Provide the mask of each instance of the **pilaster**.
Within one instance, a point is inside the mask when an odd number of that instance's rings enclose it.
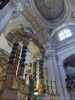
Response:
[[[55,82],[55,76],[53,62],[53,58],[52,60],[53,56],[51,46],[51,44],[50,43],[46,43],[45,48],[45,52],[46,50],[45,55],[46,60],[44,61],[46,61],[47,71],[48,84],[50,87],[50,81],[54,82],[53,83],[53,89],[55,92],[54,80]]]
[[[47,73],[48,73],[48,84],[50,86],[50,81],[52,81],[53,89],[55,93],[55,85],[54,85],[54,81],[56,81],[57,89],[60,95],[61,100],[63,100],[64,95],[63,95],[62,84],[61,84],[61,79],[60,79],[59,69],[58,70],[57,57],[55,53],[55,50],[54,47],[50,43],[46,44],[45,51],[46,51],[45,56],[46,58]],[[49,44],[49,45],[48,45]]]
[[[59,65],[59,70],[61,82],[63,94],[64,94],[64,100],[70,100],[70,96],[66,88],[66,85],[65,81],[66,77],[63,65]]]

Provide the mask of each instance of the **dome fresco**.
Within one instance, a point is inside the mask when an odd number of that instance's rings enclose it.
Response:
[[[34,2],[36,6],[36,7],[40,13],[42,17],[49,21],[53,21],[59,19],[57,18],[61,17],[64,11],[64,1],[62,0],[40,0],[42,1],[38,0],[34,0]]]

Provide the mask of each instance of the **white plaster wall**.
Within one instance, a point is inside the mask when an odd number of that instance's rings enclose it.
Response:
[[[3,34],[0,36],[0,48],[4,50],[10,54],[11,50],[11,48],[8,44]]]
[[[11,10],[5,10],[8,12],[5,12],[5,14],[2,12],[0,12],[0,34],[3,32],[6,26],[13,16],[13,9],[9,9]],[[3,13],[3,14],[2,15],[2,13]]]
[[[2,20],[11,9],[9,5],[8,4],[1,10],[0,11],[0,22]]]
[[[63,43],[63,45],[62,44],[61,45],[57,47],[58,49],[57,49],[57,56],[58,56],[58,68],[59,68],[59,74],[60,74],[61,82],[62,83],[62,88],[64,93],[64,95],[67,98],[65,100],[69,100],[70,98],[68,98],[70,95],[69,95],[69,92],[67,91],[67,89],[66,89],[66,83],[65,84],[66,74],[65,74],[65,70],[64,70],[63,62],[66,58],[72,55],[75,54],[75,39],[73,38],[73,40],[69,41]],[[66,44],[65,44],[66,43]],[[59,49],[60,48],[60,49]]]

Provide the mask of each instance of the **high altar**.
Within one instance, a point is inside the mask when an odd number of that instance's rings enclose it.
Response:
[[[5,74],[0,76],[1,80],[0,81],[0,100],[32,100],[32,98],[33,97],[29,97],[28,94],[29,92],[33,93],[34,99],[38,100],[42,99],[43,100],[60,100],[60,96],[57,89],[56,82],[57,81],[52,82],[51,80],[50,82],[50,86],[49,88],[48,81],[47,79],[45,83],[44,76],[45,76],[43,64],[43,59],[41,59],[37,61],[37,60],[32,63],[34,64],[29,64],[29,65],[25,63],[26,58],[27,46],[26,46],[21,43],[14,43],[9,59],[7,67]],[[24,70],[27,65],[28,70]],[[55,84],[55,89],[53,89],[53,84]],[[27,99],[27,98],[31,98],[31,99]],[[46,69],[45,71],[47,71]]]

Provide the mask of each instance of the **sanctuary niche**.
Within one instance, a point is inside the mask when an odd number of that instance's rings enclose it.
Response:
[[[22,52],[21,49],[21,45],[17,43],[14,43],[11,54],[10,55],[10,56],[7,69],[6,72],[5,83],[4,86],[6,87],[2,88],[3,84],[2,83],[1,89],[3,89],[3,92],[1,97],[0,98],[2,100],[18,100],[20,97],[21,94],[21,97],[27,94],[29,92],[27,91],[32,91],[32,92],[34,91],[34,87],[36,88],[37,83],[37,79],[36,75],[37,69],[36,71],[37,66],[36,63],[37,65],[36,60],[34,63],[33,61],[33,71],[34,69],[33,74],[34,75],[30,75],[31,71],[30,71],[32,68],[31,68],[32,66],[25,63],[24,63],[26,59],[25,60],[26,54],[26,52],[27,46],[22,46]],[[29,68],[29,74],[27,73],[27,71],[24,72],[25,65],[26,66],[30,67]],[[41,77],[40,75],[40,79],[43,79],[43,71],[42,74],[40,72]],[[26,81],[28,81],[29,79],[29,83],[27,85]],[[5,79],[3,78],[4,79],[0,80],[4,83],[3,80]],[[29,78],[26,77],[29,75],[29,77]],[[21,51],[21,56],[20,54]]]
[[[38,87],[42,80],[43,83],[44,81],[44,75],[43,68],[44,70],[43,66],[44,60],[43,62],[44,50],[40,42],[38,40],[37,42],[37,37],[33,38],[31,34],[29,35],[27,32],[21,33],[21,31],[19,30],[16,31],[20,34],[18,35],[15,34],[17,32],[11,33],[8,34],[12,34],[12,38],[14,35],[14,38],[11,39],[11,42],[7,37],[9,45],[12,47],[12,50],[10,54],[9,59],[6,70],[6,74],[4,78],[3,77],[1,81],[0,82],[4,83],[1,86],[0,92],[1,91],[2,91],[1,94],[0,99],[3,100],[20,100],[18,99],[22,98],[26,99],[27,97],[27,95],[29,91],[34,92],[36,90],[38,90]],[[4,89],[3,87],[4,84]],[[7,36],[8,38],[8,35]]]
[[[41,97],[47,100],[52,99],[50,100],[57,98],[57,100],[59,100],[60,96],[60,95],[57,88],[56,81],[50,80],[48,80],[47,71],[45,63],[45,51],[41,43],[39,42],[37,37],[34,38],[34,36],[32,37],[33,34],[29,34],[31,33],[21,31],[21,29],[16,30],[18,31],[14,31],[14,33],[9,32],[9,34],[5,35],[5,36],[8,41],[8,43],[12,48],[11,52],[9,56],[9,60],[7,64],[6,73],[5,77],[2,78],[0,82],[2,82],[1,87],[0,89],[1,93],[0,99],[3,100],[16,100],[23,99],[28,100],[26,99],[33,98],[28,95],[31,94],[29,93],[34,94],[34,98],[41,98]],[[12,35],[12,39],[10,40],[8,37],[10,36]],[[37,91],[37,95],[36,97],[36,93]],[[19,32],[18,33],[18,34],[15,33]],[[11,35],[9,35],[10,33]],[[48,99],[47,97],[48,95]],[[33,100],[35,99],[31,99]]]

